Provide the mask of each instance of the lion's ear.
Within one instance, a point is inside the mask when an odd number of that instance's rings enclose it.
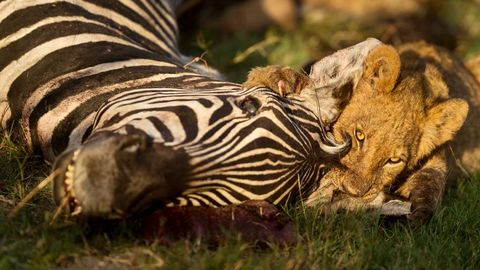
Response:
[[[457,132],[463,125],[468,113],[468,103],[462,99],[454,99],[450,99],[439,104],[429,109],[421,131],[421,136],[418,151],[416,157],[416,162],[432,152],[437,147],[452,139]]]
[[[370,52],[367,57],[362,77],[375,91],[382,92],[388,92],[392,91],[399,75],[401,64],[399,54],[394,47],[387,45],[379,45]]]

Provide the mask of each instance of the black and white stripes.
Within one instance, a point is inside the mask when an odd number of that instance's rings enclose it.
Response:
[[[324,152],[316,142],[321,141],[318,132],[319,123],[315,116],[300,105],[282,98],[268,90],[256,89],[242,90],[224,86],[215,89],[195,90],[153,88],[129,90],[114,97],[98,111],[93,133],[111,132],[122,134],[141,134],[153,138],[154,142],[163,144],[173,149],[185,151],[189,158],[188,188],[183,192],[184,196],[178,199],[177,203],[194,205],[203,204],[223,205],[242,202],[247,199],[268,200],[277,203],[285,202],[292,193],[300,187],[306,192],[316,184],[305,180],[317,180],[321,178],[325,160]],[[259,106],[250,111],[245,106]]]
[[[141,135],[150,138],[154,144],[184,153],[188,158],[188,171],[183,174],[187,183],[180,197],[170,199],[180,205],[225,205],[251,199],[266,200],[279,203],[305,196],[317,186],[327,160],[342,149],[326,136],[317,118],[300,99],[285,99],[264,88],[241,89],[239,85],[227,82],[217,81],[185,68],[184,57],[178,52],[177,39],[178,31],[173,10],[173,1],[135,0],[92,0],[88,1],[68,0],[9,0],[0,2],[0,106],[3,129],[14,124],[15,131],[22,136],[26,144],[44,155],[50,161],[66,150],[75,152],[75,156],[81,155],[84,144],[103,134]],[[74,175],[72,161],[57,161],[58,164],[69,164],[68,175]],[[80,180],[68,179],[69,184]],[[76,168],[76,172],[89,169]]]
[[[162,79],[178,72],[180,61],[177,45],[177,30],[170,3],[163,1],[94,1],[12,0],[0,2],[0,76],[2,82],[0,89],[0,109],[3,128],[7,127],[10,119],[20,119],[26,142],[31,147],[40,147],[46,157],[51,160],[69,144],[78,144],[89,125],[83,120],[97,110],[100,104],[113,94]],[[75,129],[69,141],[64,134],[69,134]]]

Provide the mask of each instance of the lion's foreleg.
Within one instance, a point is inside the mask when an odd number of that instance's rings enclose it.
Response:
[[[408,199],[412,204],[412,213],[408,215],[408,219],[412,221],[415,224],[422,224],[428,221],[440,203],[445,188],[447,167],[444,150],[442,149],[429,158],[423,166],[408,177],[406,181],[401,185],[397,192],[402,196]]]

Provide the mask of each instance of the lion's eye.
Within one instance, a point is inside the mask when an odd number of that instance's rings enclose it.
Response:
[[[359,142],[363,142],[365,138],[365,134],[361,131],[360,130],[356,130],[355,132],[355,136],[356,138]]]
[[[402,160],[398,157],[393,157],[389,159],[388,162],[388,163],[393,164],[397,164],[401,162]]]

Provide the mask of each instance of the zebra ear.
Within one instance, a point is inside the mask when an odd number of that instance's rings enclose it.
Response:
[[[337,88],[319,88],[315,89],[315,97],[318,101],[318,105],[319,117],[323,124],[327,127],[336,121],[342,111],[350,99],[351,95],[353,91],[353,82],[348,82],[347,84],[341,85]]]
[[[333,89],[337,89],[349,83],[350,83],[355,87],[363,73],[366,60],[371,51],[372,51],[378,47],[385,46],[378,40],[370,37],[369,39],[350,47],[340,50],[335,53],[324,58],[312,65],[309,77],[314,81],[316,88],[325,87]]]
[[[339,51],[322,59],[314,64],[311,69],[310,76],[314,84],[315,93],[313,93],[318,101],[318,106],[319,116],[322,122],[327,126],[334,122],[350,99],[353,90],[356,86],[363,72],[365,61],[370,52],[375,48],[380,46],[381,42],[375,39],[371,38],[365,41]]]
[[[312,65],[309,76],[313,83],[313,87],[309,87],[301,93],[311,103],[312,111],[315,111],[326,128],[337,119],[344,107],[350,99],[353,90],[356,86],[362,75],[367,57],[372,50],[382,44],[379,40],[372,38],[367,39],[367,40],[350,47],[341,50],[318,61]]]

